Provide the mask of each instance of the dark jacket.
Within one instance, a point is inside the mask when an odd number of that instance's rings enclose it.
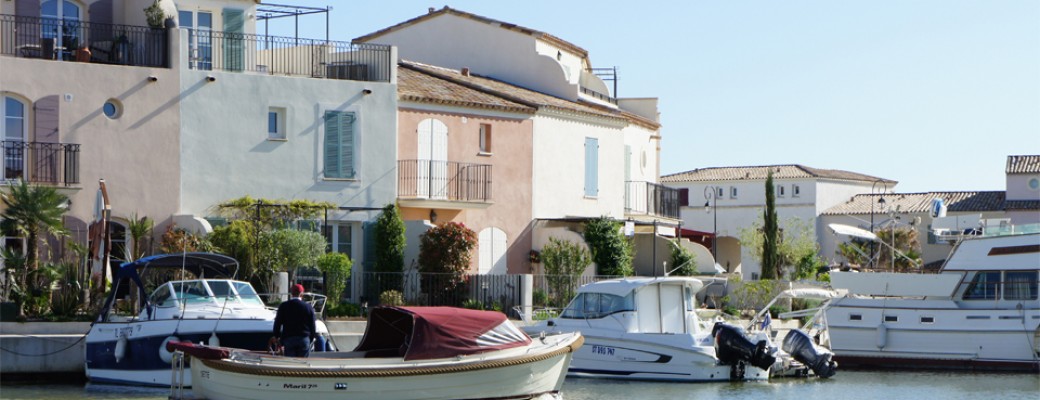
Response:
[[[313,308],[309,303],[305,302],[298,298],[293,298],[282,303],[278,308],[274,323],[273,330],[274,336],[281,338],[299,336],[314,338],[317,336],[315,325],[315,313]]]

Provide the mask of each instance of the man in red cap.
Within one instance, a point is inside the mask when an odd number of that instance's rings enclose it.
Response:
[[[279,339],[284,349],[284,355],[294,357],[305,357],[309,356],[311,341],[318,336],[315,326],[315,313],[313,308],[309,303],[302,301],[303,285],[296,284],[291,287],[292,298],[284,302],[279,307],[274,322],[272,344],[278,343]]]

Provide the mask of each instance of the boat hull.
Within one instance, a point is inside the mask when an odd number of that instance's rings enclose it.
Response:
[[[271,358],[249,361],[238,361],[231,359],[209,360],[192,359],[193,396],[215,400],[227,400],[305,398],[309,400],[334,399],[500,399],[530,398],[560,391],[574,349],[581,345],[580,335],[571,335],[567,342],[561,341],[549,348],[535,352],[521,351],[506,357],[474,355],[447,360],[417,361],[404,361],[400,358],[386,360],[383,366],[373,359]]]
[[[734,371],[735,366],[720,364],[715,357],[713,348],[694,346],[669,346],[656,342],[643,341],[630,335],[624,339],[616,339],[594,336],[586,336],[584,345],[575,354],[568,374],[576,377],[663,381],[676,381],[699,382],[741,380],[764,380],[769,378],[769,372],[750,365],[745,366],[741,375],[739,370]]]

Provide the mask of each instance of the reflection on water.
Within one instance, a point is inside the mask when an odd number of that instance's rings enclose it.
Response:
[[[712,399],[743,400],[786,399],[806,400],[811,399],[841,400],[852,399],[881,399],[885,400],[916,399],[973,400],[983,399],[1036,400],[1040,397],[1040,374],[1004,374],[949,372],[883,372],[841,371],[835,378],[826,380],[814,379],[791,379],[768,382],[716,383],[665,383],[618,381],[567,378],[563,388],[562,400],[637,399],[700,400]],[[89,384],[56,384],[48,383],[19,384],[1,383],[0,388],[0,400],[39,399],[68,400],[74,399],[137,400],[165,400],[169,394],[169,389]]]

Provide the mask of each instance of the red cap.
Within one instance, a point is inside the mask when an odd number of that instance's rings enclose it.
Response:
[[[296,284],[291,287],[291,292],[294,296],[302,294],[304,291],[304,286],[300,284]]]

